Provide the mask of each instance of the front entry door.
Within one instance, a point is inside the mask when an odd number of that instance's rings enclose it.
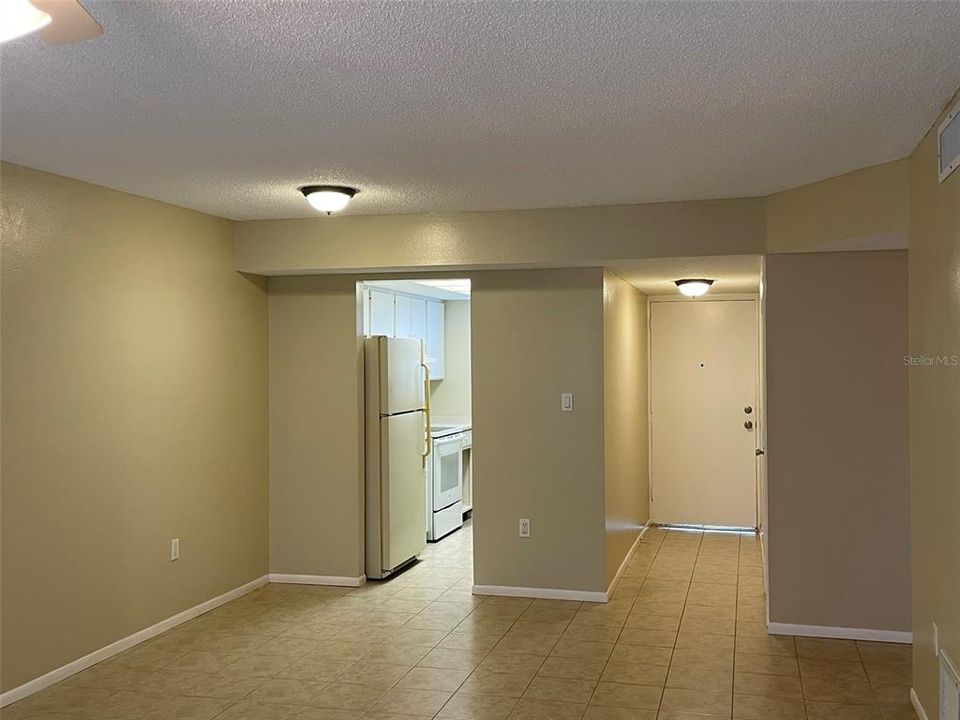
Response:
[[[652,517],[658,523],[746,527],[757,526],[756,457],[758,431],[757,394],[758,340],[757,304],[755,300],[701,301],[650,303],[650,333],[651,463]]]

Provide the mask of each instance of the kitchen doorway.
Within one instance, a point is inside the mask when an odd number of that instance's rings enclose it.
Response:
[[[650,302],[651,515],[658,524],[756,529],[758,525],[758,484],[757,463],[761,418],[759,403],[759,300],[752,298],[727,300],[719,296],[707,300]]]
[[[392,347],[416,341],[421,355],[420,367],[416,368],[421,389],[422,421],[418,436],[407,441],[419,444],[423,497],[417,517],[390,517],[390,503],[375,501],[389,491],[411,493],[411,489],[391,488],[388,477],[391,471],[389,458],[370,441],[371,404],[367,400],[366,494],[379,509],[378,513],[367,513],[367,546],[389,538],[392,526],[417,524],[424,540],[416,555],[422,559],[448,556],[458,567],[468,563],[468,580],[472,583],[473,448],[471,410],[470,279],[406,278],[383,280],[364,280],[357,285],[361,333],[367,348],[375,337],[377,346]],[[380,382],[389,385],[392,379],[385,376]],[[379,538],[371,529],[380,527]]]

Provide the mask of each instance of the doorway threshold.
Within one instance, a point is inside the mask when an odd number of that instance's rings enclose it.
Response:
[[[756,534],[759,530],[754,527],[729,526],[702,524],[662,523],[653,523],[652,525],[659,528],[678,531],[697,532],[730,533],[728,534]]]

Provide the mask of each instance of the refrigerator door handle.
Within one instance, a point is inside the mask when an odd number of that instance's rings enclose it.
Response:
[[[424,371],[425,416],[425,448],[422,454],[424,467],[426,466],[427,458],[432,452],[432,447],[431,428],[432,426],[430,388],[430,371],[428,366],[425,361],[421,360],[421,365]]]

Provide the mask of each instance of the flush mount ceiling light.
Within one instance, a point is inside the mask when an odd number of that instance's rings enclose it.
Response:
[[[704,295],[710,288],[714,281],[709,279],[695,278],[690,279],[681,279],[674,281],[682,295],[695,298]]]
[[[38,30],[50,23],[52,18],[49,14],[37,9],[27,0],[1,0],[0,5],[0,42],[4,42],[30,33]]]
[[[358,190],[347,186],[327,185],[311,185],[300,188],[301,192],[313,208],[328,215],[344,209],[352,198],[357,194]]]

